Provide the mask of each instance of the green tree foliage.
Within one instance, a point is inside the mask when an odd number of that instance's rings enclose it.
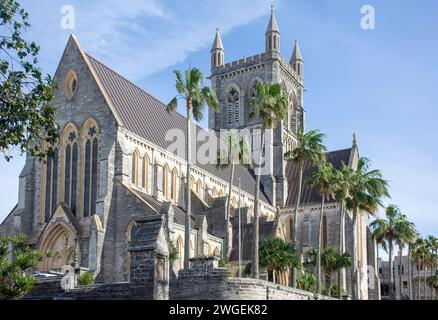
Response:
[[[172,242],[170,243],[169,256],[169,260],[172,264],[174,262],[179,258],[178,251],[176,247],[174,242]]]
[[[19,148],[21,152],[29,151],[33,155],[40,158],[44,157],[46,152],[52,152],[51,148],[42,151],[41,144],[41,137],[43,137],[49,145],[55,142],[58,136],[58,128],[55,117],[55,109],[51,103],[53,96],[52,88],[54,84],[50,76],[44,76],[38,66],[38,56],[40,49],[35,42],[30,42],[24,39],[25,30],[30,26],[28,22],[28,15],[18,2],[11,0],[2,0],[0,4],[0,25],[1,29],[0,36],[0,150],[4,152],[6,160],[10,160],[7,150],[13,147]]]
[[[93,274],[89,272],[83,272],[85,273],[81,273],[78,278],[78,284],[82,286],[88,286],[92,284],[93,284],[94,279],[93,278]]]
[[[263,238],[260,242],[260,258],[259,262],[261,268],[266,268],[273,271],[274,277],[274,283],[275,281],[275,271],[286,271],[289,269],[295,269],[300,268],[301,264],[300,258],[292,244],[286,242],[280,239],[270,236],[268,236]]]
[[[303,290],[313,292],[317,291],[316,290],[316,284],[317,280],[315,275],[313,274],[302,274],[297,280],[297,288]]]
[[[26,237],[22,235],[18,235],[13,237],[2,236],[0,239],[0,299],[17,299],[29,293],[38,280],[28,273],[43,258],[38,251],[32,249],[25,244]]]

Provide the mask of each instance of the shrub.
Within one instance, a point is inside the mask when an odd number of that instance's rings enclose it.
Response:
[[[88,286],[92,284],[94,280],[93,277],[93,275],[89,272],[83,272],[85,273],[80,274],[78,278],[78,284],[82,286]]]

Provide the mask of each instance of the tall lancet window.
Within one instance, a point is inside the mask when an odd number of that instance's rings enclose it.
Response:
[[[234,87],[232,87],[229,91],[227,95],[227,121],[228,125],[232,125],[239,124],[240,120],[240,94],[238,90]]]
[[[68,125],[65,130],[63,135],[64,159],[64,197],[63,201],[69,206],[74,214],[76,214],[77,201],[77,197],[78,157],[79,153],[78,148],[78,133],[76,128],[72,125]]]
[[[258,96],[256,87],[259,82],[256,78],[255,80],[252,81],[248,94],[249,98],[257,100]],[[249,112],[248,117],[251,119],[249,120],[254,120],[258,118],[259,115],[258,110],[254,105],[251,105],[248,110],[249,110]]]
[[[132,184],[133,184],[138,187],[139,185],[139,154],[137,150],[134,150],[133,154],[132,155],[132,165],[131,180]]]
[[[47,156],[45,168],[45,186],[44,209],[44,221],[47,222],[53,213],[56,208],[57,203],[58,187],[58,154],[59,150],[56,146],[53,150],[53,154]]]
[[[84,145],[84,162],[83,199],[83,212],[84,218],[96,214],[96,209],[97,192],[98,184],[97,185],[98,178],[98,155],[99,145],[98,138],[99,130],[96,123],[93,121],[87,121],[87,125],[83,127]]]

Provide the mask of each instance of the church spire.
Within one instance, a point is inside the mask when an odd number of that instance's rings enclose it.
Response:
[[[297,40],[295,40],[294,48],[293,51],[290,63],[293,68],[301,78],[303,75],[303,65],[304,63],[300,48]]]
[[[211,68],[213,69],[218,67],[224,65],[224,50],[220,34],[218,27],[216,30],[216,34],[211,51]]]
[[[266,38],[266,52],[270,52],[275,51],[279,52],[280,48],[280,33],[278,25],[275,14],[274,6],[272,3],[271,8],[271,14],[269,23],[266,32],[265,36]]]

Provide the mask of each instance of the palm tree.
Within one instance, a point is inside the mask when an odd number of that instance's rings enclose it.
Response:
[[[268,270],[272,270],[273,276],[273,282],[276,283],[276,272],[283,272],[288,270],[291,268],[299,268],[301,264],[300,258],[297,253],[293,245],[278,238],[271,236],[267,236],[262,239],[260,243],[260,267],[265,268]]]
[[[309,174],[309,182],[312,187],[320,194],[321,198],[321,205],[319,218],[318,241],[318,251],[316,263],[317,273],[317,291],[320,295],[321,291],[321,263],[322,241],[322,237],[323,221],[325,200],[329,200],[335,197],[335,191],[336,187],[335,180],[335,172],[333,166],[328,161],[323,161],[318,165],[317,169]]]
[[[399,265],[398,269],[399,281],[399,289],[400,299],[403,299],[402,280],[402,254],[404,247],[415,239],[416,235],[415,225],[412,222],[408,221],[406,215],[401,214],[395,227],[395,242],[398,246],[399,250]]]
[[[427,252],[427,248],[425,244],[425,240],[420,237],[418,237],[414,244],[413,242],[412,249],[412,257],[417,266],[417,300],[420,300],[421,283],[421,279],[420,272],[423,267],[424,275],[425,273],[425,264]]]
[[[413,256],[412,249],[414,244],[418,237],[418,233],[415,232],[415,233],[412,238],[408,240],[408,277],[409,295],[409,299],[414,299],[413,291],[412,274],[412,254]]]
[[[336,191],[335,198],[338,203],[340,203],[340,219],[339,224],[340,228],[339,241],[339,253],[340,255],[344,254],[345,250],[345,204],[346,200],[349,196],[350,185],[351,177],[353,170],[344,163],[342,161],[340,170],[336,170],[335,179]],[[344,267],[338,270],[338,298],[342,300],[342,280]]]
[[[326,288],[329,288],[331,284],[331,278],[332,274],[342,268],[351,266],[351,255],[347,252],[340,255],[338,252],[337,248],[333,246],[329,246],[322,252],[321,257],[321,264],[324,270],[326,284]]]
[[[325,279],[325,291],[330,291],[331,279],[333,272],[336,272],[343,268],[350,267],[352,262],[351,255],[347,252],[340,254],[335,246],[329,246],[323,251],[322,251],[320,256],[321,266],[324,271]],[[317,264],[317,260],[319,254],[317,249],[311,249],[306,252],[307,257],[304,263],[305,267],[311,270],[313,270]],[[342,298],[342,288],[335,285],[337,294],[339,297],[339,290]],[[312,273],[314,271],[309,271]]]
[[[262,158],[264,147],[264,139],[266,131],[274,128],[278,122],[286,119],[288,111],[288,101],[286,96],[284,95],[282,87],[278,84],[260,83],[256,83],[256,88],[257,98],[252,98],[248,100],[248,105],[255,107],[258,111],[260,121],[262,126],[261,131],[260,150],[259,154],[258,171],[256,174],[256,178],[254,202],[254,217],[253,222],[254,228],[253,232],[254,236],[253,261],[253,278],[259,278],[259,220],[260,198],[260,190],[261,168]],[[255,117],[255,113],[251,113],[251,118]]]
[[[396,229],[400,227],[397,225],[401,222],[402,215],[398,207],[394,205],[391,205],[386,208],[386,219],[377,219],[372,222],[370,226],[373,230],[373,236],[377,239],[382,238],[386,240],[388,247],[388,258],[390,274],[390,281],[392,287],[394,284],[393,261],[394,240],[395,241],[397,240],[397,236]]]
[[[432,235],[431,234],[428,238],[428,241],[430,245],[432,254],[433,256],[433,261],[432,268],[431,270],[435,273],[437,273],[438,271],[438,248],[438,238]],[[434,291],[432,291],[432,294],[434,294]]]
[[[230,237],[228,226],[230,219],[232,192],[232,188],[234,180],[235,164],[244,164],[248,166],[250,162],[250,151],[247,142],[243,139],[239,139],[236,130],[231,130],[225,137],[225,150],[218,149],[217,154],[217,168],[224,169],[230,168],[230,175],[228,191],[228,195],[225,221],[226,221],[224,249],[224,256],[227,261],[230,254],[229,236]]]
[[[188,269],[189,267],[190,246],[188,245],[190,241],[191,198],[190,180],[191,170],[191,114],[196,121],[202,121],[204,106],[206,105],[215,111],[219,111],[220,107],[215,91],[207,86],[203,86],[204,77],[201,71],[196,68],[191,68],[186,70],[184,75],[179,71],[174,71],[176,78],[176,88],[178,95],[173,98],[167,106],[167,110],[169,113],[176,110],[179,98],[185,101],[187,114],[186,151],[187,155],[186,190],[186,204],[184,250],[184,269]]]
[[[379,207],[383,206],[382,199],[385,197],[389,197],[388,184],[383,178],[380,170],[369,170],[370,166],[370,162],[367,158],[361,157],[358,162],[357,168],[353,173],[351,171],[349,196],[346,200],[346,205],[347,209],[351,210],[353,214],[353,250],[352,254],[353,258],[352,271],[353,300],[358,298],[357,273],[357,220],[358,216],[361,212],[365,212],[373,216],[377,211]]]
[[[322,142],[325,136],[318,130],[312,130],[306,133],[301,129],[299,129],[296,135],[297,141],[297,147],[292,150],[285,153],[285,159],[292,159],[299,168],[299,175],[298,190],[295,209],[293,215],[293,228],[292,232],[293,238],[293,244],[297,246],[297,219],[300,203],[302,189],[304,166],[306,160],[314,165],[320,162],[326,149]],[[292,277],[292,287],[296,287],[296,272],[293,272]]]
[[[427,285],[433,290],[434,288],[435,293],[435,297],[437,297],[438,295],[438,270],[434,275],[430,276],[427,280]]]

